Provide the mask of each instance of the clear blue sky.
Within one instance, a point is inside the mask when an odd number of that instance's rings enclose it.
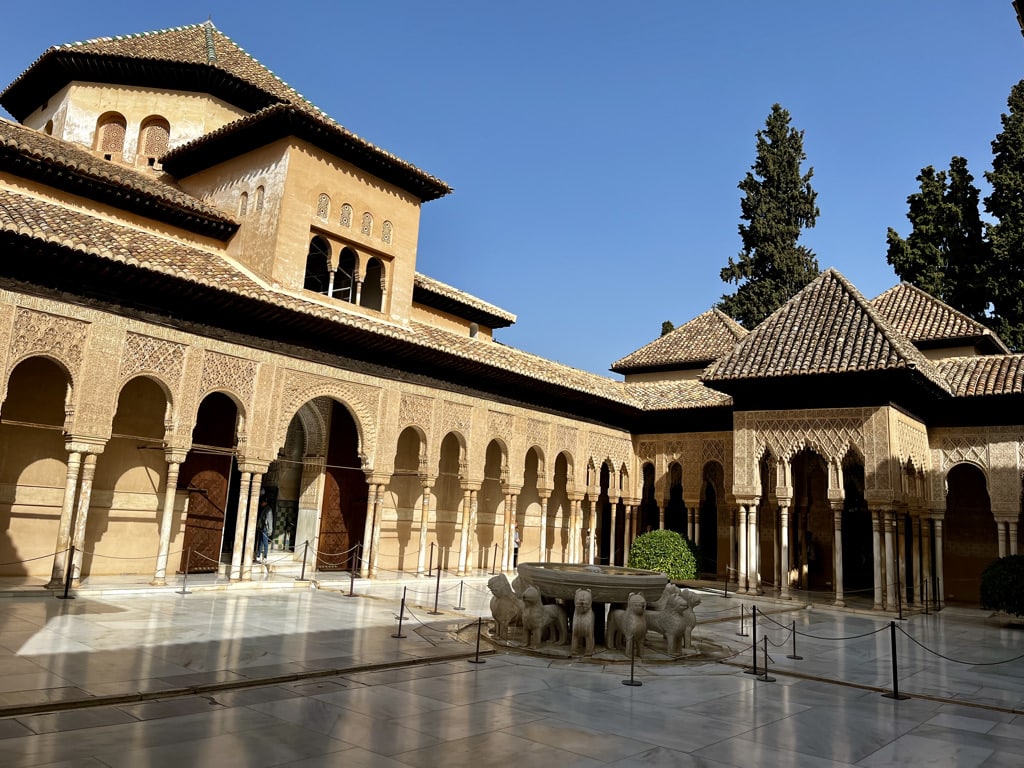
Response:
[[[884,256],[887,226],[907,234],[906,200],[923,165],[946,167],[954,154],[964,155],[981,188],[1010,87],[1024,76],[1024,44],[1009,0],[826,0],[663,2],[323,2],[94,2],[4,3],[0,79],[6,85],[52,44],[201,22],[211,15],[216,26],[344,126],[452,184],[455,194],[424,206],[417,269],[518,314],[518,325],[500,332],[499,341],[596,373],[656,337],[665,318],[679,324],[706,310],[732,287],[720,282],[719,271],[739,250],[739,182],[754,160],[754,136],[776,101],[792,113],[794,127],[805,131],[805,147],[821,212],[817,227],[803,236],[823,267],[835,266],[871,298],[896,282]]]

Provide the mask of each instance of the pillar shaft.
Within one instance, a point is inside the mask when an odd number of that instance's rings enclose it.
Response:
[[[174,520],[174,508],[177,482],[181,461],[176,457],[168,460],[168,466],[162,515],[160,527],[157,560],[152,585],[157,586],[162,586],[166,584],[166,572],[172,528]]]
[[[72,565],[72,578],[76,583],[80,580],[83,560],[83,551],[88,514],[98,455],[90,452],[84,456],[74,529],[73,541],[75,548],[75,553]]]
[[[55,588],[61,586],[65,577],[65,569],[68,559],[68,552],[71,542],[71,534],[73,518],[83,453],[77,450],[69,450],[65,487],[60,518],[54,558],[49,586]]]
[[[432,486],[423,483],[422,488],[420,519],[419,544],[419,549],[417,565],[417,574],[422,576],[425,572],[425,565],[428,554],[428,532],[430,512],[431,494]]]
[[[243,552],[246,533],[246,513],[253,475],[248,471],[242,471],[239,494],[236,510],[236,519],[231,563],[229,576],[231,581],[241,581],[244,567],[244,557]]]

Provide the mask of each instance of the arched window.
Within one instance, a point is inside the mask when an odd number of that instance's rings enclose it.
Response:
[[[248,193],[244,191],[240,193],[239,202],[239,215],[243,217],[247,215],[248,211]]]
[[[353,250],[346,248],[340,253],[334,280],[333,297],[352,303],[356,302],[355,289],[357,277],[357,256]]]
[[[310,241],[305,270],[304,289],[323,294],[328,294],[330,283],[330,245],[323,237],[317,236]]]
[[[352,224],[353,214],[353,208],[349,203],[342,204],[339,224],[344,227],[350,228]]]
[[[108,112],[101,116],[97,122],[95,147],[108,159],[114,159],[114,156],[123,152],[126,129],[126,119],[120,113]]]
[[[263,185],[259,185],[256,189],[255,194],[255,202],[254,207],[257,214],[263,211],[264,203],[265,189]]]
[[[151,167],[156,167],[157,159],[166,153],[169,147],[169,135],[170,127],[167,120],[158,116],[152,116],[146,118],[141,124],[138,156],[141,162]]]
[[[326,193],[321,193],[318,198],[317,209],[316,216],[322,220],[327,220],[330,212],[330,198]]]
[[[371,258],[367,264],[365,276],[360,294],[360,305],[367,308],[382,311],[385,274],[383,265],[377,258]]]
[[[372,235],[373,219],[372,215],[368,212],[364,212],[362,216],[361,231],[362,235],[370,236]]]
[[[393,235],[393,226],[391,222],[386,220],[382,225],[382,242],[386,244],[391,244]]]

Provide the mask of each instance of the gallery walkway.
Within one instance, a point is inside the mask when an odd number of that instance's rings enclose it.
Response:
[[[131,588],[122,580],[91,580],[71,601],[59,600],[35,586],[0,585],[0,764],[4,766],[387,766],[702,766],[1021,766],[1024,760],[1024,647],[1024,631],[993,624],[982,611],[947,608],[937,615],[911,616],[891,632],[890,617],[759,600],[758,647],[768,638],[771,683],[744,672],[751,638],[736,634],[753,601],[743,596],[704,593],[694,637],[699,647],[731,657],[717,662],[637,663],[634,686],[622,685],[630,676],[629,665],[514,654],[484,642],[481,663],[474,663],[477,617],[487,613],[486,577],[443,581],[437,603],[442,615],[432,615],[435,582],[424,579],[388,582],[354,581],[312,589],[305,583],[178,593]],[[913,698],[898,701],[881,696],[893,686],[891,641],[896,638],[899,689]],[[401,639],[395,637],[402,591],[409,595]],[[792,628],[802,660],[792,659]]]

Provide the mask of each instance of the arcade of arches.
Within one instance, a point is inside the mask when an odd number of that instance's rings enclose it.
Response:
[[[952,429],[928,433],[908,416],[889,408],[734,414],[735,431],[639,437],[472,397],[353,375],[345,382],[324,369],[300,371],[269,352],[246,359],[239,348],[200,346],[198,338],[145,338],[134,329],[122,334],[116,369],[126,372],[115,391],[100,385],[102,371],[75,356],[31,353],[9,361],[0,425],[0,560],[4,575],[47,575],[58,585],[70,566],[71,575],[149,573],[159,585],[171,571],[225,571],[232,581],[252,580],[256,510],[262,498],[276,510],[273,544],[279,558],[315,557],[320,570],[351,570],[367,577],[424,572],[434,565],[458,574],[512,569],[511,523],[522,532],[522,560],[626,564],[631,539],[650,528],[674,529],[699,545],[704,576],[735,582],[738,590],[794,596],[801,590],[832,593],[838,605],[857,595],[879,609],[931,599],[977,601],[979,572],[995,557],[1019,551],[1020,437],[1013,429],[987,430],[982,451],[978,436]],[[93,332],[103,335],[103,316],[95,316]]]

